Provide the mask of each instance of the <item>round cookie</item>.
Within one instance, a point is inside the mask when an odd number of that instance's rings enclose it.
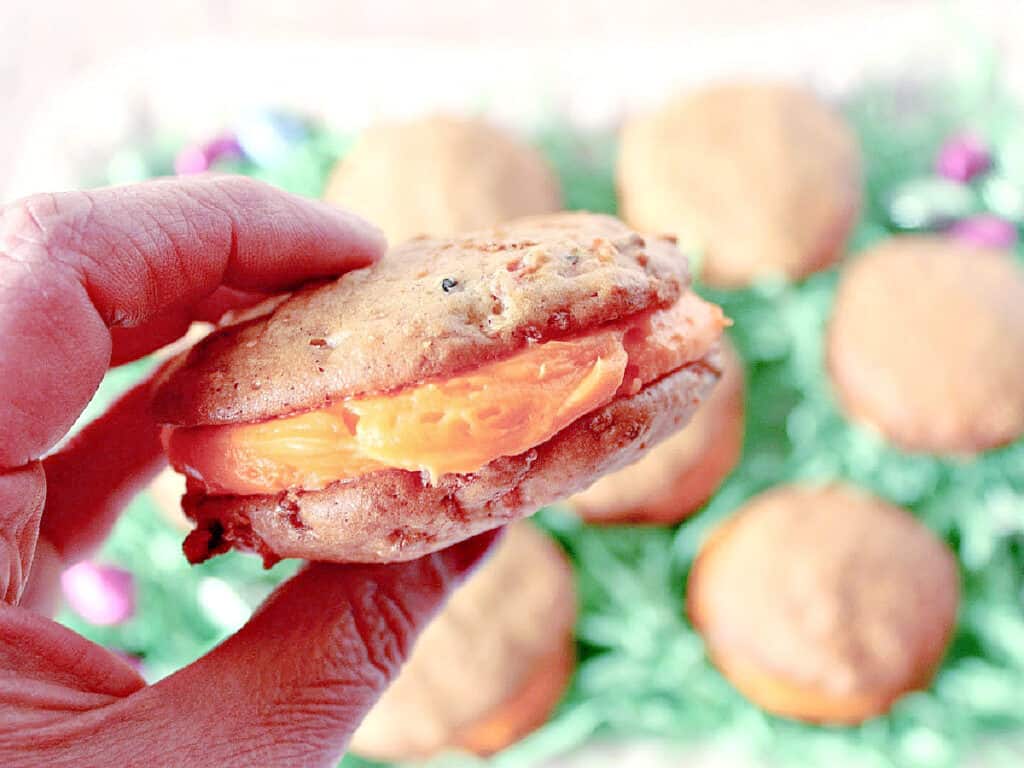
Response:
[[[851,417],[874,426],[897,445],[910,450],[948,454],[971,454],[1008,443],[1024,433],[1024,272],[1009,253],[982,249],[939,237],[894,237],[870,249],[847,268],[840,281],[827,339],[827,355],[830,374],[841,404]]]
[[[501,750],[545,722],[571,680],[575,658],[573,638],[576,604],[572,568],[559,546],[525,520],[508,527],[492,555],[451,598],[447,605],[420,636],[406,665],[357,730],[350,745],[353,753],[379,760],[394,761],[426,759],[445,749],[463,749],[483,756]]]
[[[884,713],[903,694],[928,685],[942,658],[954,630],[959,592],[956,560],[949,548],[907,512],[851,487],[837,484],[823,487],[780,486],[753,499],[715,532],[702,548],[690,574],[687,597],[689,618],[706,641],[709,656],[722,673],[749,699],[771,713],[812,722],[854,724]]]
[[[668,307],[701,303],[689,292],[685,260],[669,241],[639,236],[612,217],[587,214],[561,214],[526,219],[453,239],[417,239],[389,253],[379,264],[252,310],[206,338],[162,373],[153,399],[156,418],[170,429],[212,428],[277,419],[282,416],[324,408],[359,396],[397,391],[460,373],[550,340],[570,339]],[[673,370],[582,415],[544,441],[516,455],[502,455],[470,473],[427,477],[421,471],[387,468],[339,480],[324,487],[239,496],[194,484],[182,503],[197,527],[185,542],[186,555],[195,563],[232,548],[259,552],[269,564],[282,557],[373,562],[412,559],[525,515],[586,487],[599,476],[636,460],[655,444],[681,428],[719,376],[721,364],[713,345]],[[696,332],[690,325],[676,337]]]
[[[744,437],[744,383],[743,364],[733,345],[723,338],[723,374],[721,380],[684,429],[664,441],[636,463],[603,477],[586,490],[567,501],[589,523],[635,523],[674,524],[691,515],[710,498],[739,460]]]
[[[398,243],[420,234],[445,235],[482,228],[527,215],[554,212],[563,208],[557,177],[538,151],[483,120],[433,116],[403,123],[378,124],[368,129],[333,170],[323,196],[330,203],[353,210],[381,227],[391,243]]]
[[[617,172],[621,212],[627,222],[645,231],[672,233],[703,254],[701,276],[707,284],[730,288],[743,287],[763,277],[779,275],[795,280],[831,265],[839,258],[859,213],[862,187],[859,151],[853,134],[839,116],[807,90],[780,84],[737,83],[710,87],[671,102],[655,113],[630,120],[624,127]]]

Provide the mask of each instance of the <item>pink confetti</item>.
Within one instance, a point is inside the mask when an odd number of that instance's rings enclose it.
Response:
[[[201,173],[209,169],[209,162],[205,153],[202,147],[194,146],[189,146],[181,150],[175,159],[174,168],[176,173],[180,175],[187,175]]]
[[[1017,227],[1011,222],[994,215],[979,215],[957,221],[947,230],[947,234],[953,238],[979,246],[997,248],[1011,248],[1016,245],[1018,237]]]
[[[100,565],[85,561],[68,568],[61,575],[62,592],[71,608],[92,624],[107,626],[120,623],[131,617],[135,610],[134,580],[131,572],[114,566]]]
[[[980,138],[972,134],[963,134],[949,138],[941,148],[936,159],[936,172],[946,178],[963,183],[968,182],[990,168],[992,159],[988,148]]]

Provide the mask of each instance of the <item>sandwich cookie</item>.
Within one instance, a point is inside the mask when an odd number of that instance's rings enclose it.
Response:
[[[393,250],[375,265],[273,301],[207,337],[162,372],[153,404],[171,463],[190,479],[184,509],[197,526],[185,543],[186,554],[193,563],[233,548],[259,552],[269,564],[282,557],[370,562],[412,559],[513,520],[586,487],[598,477],[636,460],[655,444],[683,427],[720,375],[719,338],[727,322],[720,309],[690,292],[685,259],[669,240],[641,237],[614,218],[585,213],[534,217],[455,238],[415,240]]]

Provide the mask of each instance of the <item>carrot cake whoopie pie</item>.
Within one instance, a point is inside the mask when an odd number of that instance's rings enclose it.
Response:
[[[954,629],[959,596],[957,562],[951,550],[908,512],[852,487],[839,484],[821,487],[781,486],[754,498],[722,525],[702,547],[690,573],[686,604],[690,619],[705,640],[710,659],[747,698],[771,713],[812,722],[854,724],[886,712],[902,694],[927,686],[942,659]]]
[[[563,208],[558,178],[539,151],[484,120],[435,115],[406,122],[376,124],[367,129],[334,168],[323,196],[327,201],[354,211],[381,227],[392,244],[423,234],[444,236],[487,227],[527,215],[554,212]]]
[[[711,497],[739,460],[744,436],[744,378],[743,365],[738,353],[727,338],[723,337],[723,376],[705,402],[701,404],[688,425],[653,449],[638,462],[601,478],[586,490],[569,498],[569,505],[590,523],[635,523],[674,524],[692,515]]]
[[[510,525],[487,560],[452,596],[439,615],[425,629],[403,669],[354,734],[350,749],[356,754],[378,760],[399,761],[426,759],[445,749],[459,749],[481,755],[493,754],[518,740],[546,721],[570,682],[575,664],[573,629],[577,610],[572,568],[559,546],[527,520]]]
[[[706,284],[737,289],[764,277],[778,275],[795,280],[827,267],[841,256],[860,209],[862,183],[860,154],[854,134],[840,117],[808,90],[788,85],[765,83],[734,83],[708,87],[675,100],[654,113],[629,120],[623,131],[617,174],[622,216],[630,225],[645,231],[672,233],[703,254],[700,273]]]
[[[690,292],[686,261],[670,240],[640,236],[612,217],[578,213],[532,217],[455,238],[415,240],[393,249],[378,264],[276,300],[208,336],[166,368],[156,386],[154,407],[171,464],[189,478],[183,509],[197,525],[184,544],[188,560],[196,563],[233,548],[259,552],[269,564],[284,556],[337,561],[382,562],[411,559],[511,521],[584,488],[601,475],[638,459],[651,447],[683,426],[720,375],[719,339],[727,322],[720,309]]]
[[[941,454],[968,455],[1009,443],[1024,433],[1024,271],[1009,252],[982,248],[939,237],[904,236],[887,239],[857,258],[842,274],[827,337],[828,368],[842,407],[855,419],[871,424],[895,444],[909,450]]]

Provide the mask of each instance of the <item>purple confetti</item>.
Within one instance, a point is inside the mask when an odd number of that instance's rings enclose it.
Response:
[[[947,179],[963,183],[968,182],[991,167],[992,158],[987,146],[980,138],[972,134],[962,134],[949,138],[942,146],[936,159],[936,172]]]
[[[955,223],[947,230],[947,234],[956,239],[975,245],[994,248],[1011,248],[1016,245],[1018,237],[1017,227],[1011,221],[992,215],[979,215],[963,219]]]
[[[130,572],[121,568],[84,561],[68,568],[61,574],[61,584],[64,595],[71,608],[92,624],[106,626],[120,623],[130,618],[135,610],[134,580]]]
[[[214,138],[205,144],[202,149],[209,167],[220,159],[231,158],[241,158],[243,155],[243,151],[235,134],[231,133],[225,133]]]
[[[180,175],[187,175],[201,173],[207,171],[219,160],[227,158],[241,158],[243,154],[242,147],[234,134],[226,133],[215,137],[203,145],[189,145],[182,149],[177,156],[174,164],[175,172]]]

